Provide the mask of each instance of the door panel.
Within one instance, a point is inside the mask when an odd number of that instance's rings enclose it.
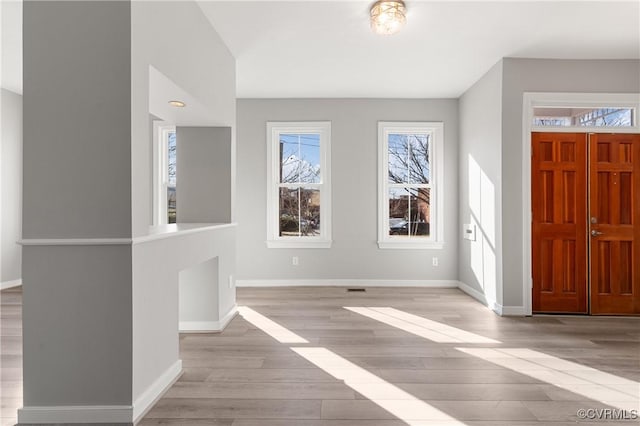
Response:
[[[591,216],[591,314],[640,314],[640,135],[610,134],[593,134],[589,136],[590,152],[589,164],[590,178],[589,208]]]
[[[587,146],[585,134],[558,133],[532,133],[532,219],[533,312],[546,312],[587,313],[587,179]]]

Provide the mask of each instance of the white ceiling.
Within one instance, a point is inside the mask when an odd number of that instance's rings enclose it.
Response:
[[[518,0],[457,2],[449,0],[407,0],[408,20],[406,27],[393,37],[372,34],[368,24],[368,10],[374,0],[342,1],[333,0],[315,1],[242,1],[200,0],[200,6],[237,59],[237,97],[412,97],[417,98],[458,97],[502,57],[512,57],[596,59],[640,58],[640,0],[616,1],[551,1],[526,2]],[[22,93],[21,0],[0,0],[2,15],[2,87]]]
[[[394,36],[381,36],[371,33],[368,22],[368,9],[374,1],[227,1],[203,0],[200,6],[237,59],[237,95],[242,98],[260,97],[409,97],[413,98],[458,97],[502,57],[599,59],[640,58],[640,1],[551,1],[525,2],[521,1],[473,2],[406,0],[408,11],[407,26]]]
[[[0,79],[1,87],[20,94],[22,94],[22,0],[0,0]]]

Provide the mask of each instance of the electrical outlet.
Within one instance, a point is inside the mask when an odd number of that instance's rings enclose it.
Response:
[[[229,289],[232,289],[233,287],[233,277],[231,274],[228,278],[228,285]]]
[[[294,266],[298,266],[299,262],[299,258],[297,256],[293,256],[292,259],[292,265]]]
[[[434,266],[438,266],[438,257],[432,257],[432,265]]]

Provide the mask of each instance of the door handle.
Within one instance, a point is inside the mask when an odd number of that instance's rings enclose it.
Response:
[[[592,231],[591,229],[591,234],[594,238],[595,237],[605,234],[604,233],[594,229]]]

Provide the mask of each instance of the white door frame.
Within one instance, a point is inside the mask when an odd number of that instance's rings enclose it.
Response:
[[[531,133],[535,131],[543,132],[600,133],[640,133],[640,93],[564,93],[524,92],[523,97],[522,175],[522,231],[523,299],[524,315],[532,315],[532,286],[531,239],[532,207],[531,201]],[[567,127],[533,126],[534,107],[574,107],[578,108],[593,107],[611,107],[634,108],[633,121],[634,126],[625,128],[603,127]]]

